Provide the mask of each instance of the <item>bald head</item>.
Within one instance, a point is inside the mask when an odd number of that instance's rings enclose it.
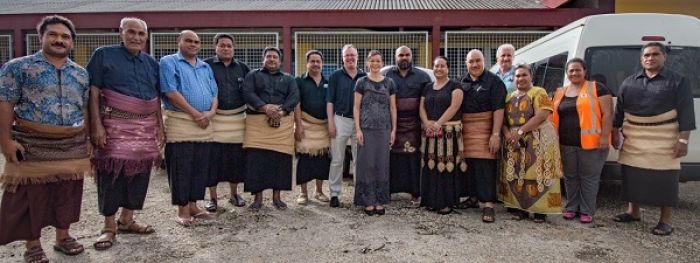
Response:
[[[480,50],[476,49],[471,49],[468,53],[465,60],[465,63],[467,67],[469,75],[474,79],[475,79],[482,75],[484,71],[484,55]]]
[[[190,59],[195,57],[199,51],[201,47],[201,42],[198,36],[194,31],[188,30],[183,30],[178,37],[178,44],[179,50],[183,56]]]
[[[412,52],[410,48],[406,46],[401,46],[396,49],[395,54],[395,62],[399,69],[403,71],[403,70],[407,70],[412,67]]]

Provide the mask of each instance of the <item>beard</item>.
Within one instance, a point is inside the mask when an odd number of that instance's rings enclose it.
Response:
[[[404,70],[408,69],[412,66],[412,62],[404,60],[402,62],[401,60],[398,64],[399,69]]]

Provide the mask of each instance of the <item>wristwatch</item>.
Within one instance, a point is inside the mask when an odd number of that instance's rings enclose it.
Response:
[[[521,136],[525,133],[524,132],[522,129],[518,129],[517,132],[518,135]]]
[[[678,142],[683,144],[688,145],[689,141],[686,139],[679,138],[678,141]]]

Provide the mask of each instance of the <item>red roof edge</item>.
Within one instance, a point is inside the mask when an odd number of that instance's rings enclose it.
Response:
[[[571,0],[541,0],[542,4],[549,8],[557,8],[562,5],[570,1]]]

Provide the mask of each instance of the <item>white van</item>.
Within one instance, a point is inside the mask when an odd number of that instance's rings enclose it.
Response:
[[[696,124],[700,127],[700,47],[700,19],[691,16],[670,14],[643,14],[609,14],[588,16],[567,25],[516,51],[514,65],[522,63],[530,64],[534,73],[534,85],[544,87],[549,92],[568,83],[565,74],[564,64],[570,59],[577,57],[584,59],[587,64],[587,79],[603,82],[615,95],[621,83],[626,77],[641,69],[640,61],[641,47],[648,42],[657,41],[665,44],[670,48],[665,66],[684,75],[692,82],[694,100]],[[700,130],[691,132],[688,155],[682,159],[681,181],[700,181]],[[603,173],[603,179],[619,178],[619,171],[617,164],[617,152],[612,150]]]

